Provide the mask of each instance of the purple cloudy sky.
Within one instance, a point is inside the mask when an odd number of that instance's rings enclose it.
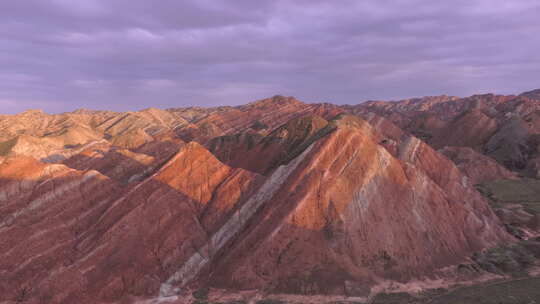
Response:
[[[194,105],[240,104],[277,94],[292,95],[302,100],[341,103],[355,103],[369,99],[388,99],[445,94],[462,96],[486,92],[511,94],[540,87],[540,0],[462,0],[444,1],[422,0],[348,0],[332,1],[310,0],[52,0],[13,0],[0,2],[0,113],[12,113],[31,108],[40,108],[50,112],[67,111],[82,107],[95,109],[132,110],[153,106],[161,108]]]

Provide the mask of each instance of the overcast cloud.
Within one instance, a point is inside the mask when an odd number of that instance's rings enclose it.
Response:
[[[14,113],[30,108],[41,108],[48,112],[68,111],[82,107],[94,109],[135,110],[152,106],[162,108],[195,105],[236,105],[277,94],[291,95],[308,102],[356,103],[370,99],[396,99],[417,96],[445,94],[463,96],[486,92],[510,94],[540,87],[540,2],[536,0],[462,0],[444,1],[422,0],[347,0],[333,1],[311,0],[158,0],[7,0],[0,3],[0,113]]]

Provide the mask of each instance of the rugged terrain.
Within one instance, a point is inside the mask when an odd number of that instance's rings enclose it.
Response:
[[[150,109],[126,113],[84,110],[51,115],[35,109],[15,115],[0,115],[0,303],[215,303],[347,302],[402,303],[446,303],[470,289],[454,289],[461,285],[478,286],[479,293],[489,290],[493,280],[511,285],[533,282],[540,252],[540,109],[538,90],[515,96],[479,95],[463,98],[444,96],[418,98],[392,102],[376,101],[341,106],[324,103],[305,103],[290,97],[276,96],[237,107]]]

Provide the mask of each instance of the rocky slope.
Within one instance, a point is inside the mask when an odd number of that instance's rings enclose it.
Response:
[[[372,128],[364,121],[337,123],[337,129],[313,144],[287,165],[281,167],[269,177],[273,192],[264,194],[269,200],[241,238],[206,271],[206,281],[216,287],[227,288],[268,289],[272,291],[288,293],[368,295],[370,288],[387,280],[405,281],[435,274],[437,270],[461,261],[472,252],[509,240],[483,198],[473,189],[463,183],[461,174],[450,161],[416,139],[405,141],[400,152],[401,159],[395,158],[375,140]],[[442,177],[430,167],[434,162],[440,166],[442,160],[452,174]]]
[[[452,146],[454,147],[446,147],[438,151],[450,159],[451,159],[462,172],[469,178],[469,182],[473,184],[478,184],[500,179],[517,179],[517,174],[508,170],[499,164],[493,159],[487,156],[481,154],[470,148],[466,147]]]
[[[520,96],[523,96],[531,99],[540,100],[540,89],[535,89],[537,90],[534,90],[522,93]]]
[[[537,216],[529,210],[512,210],[498,204],[493,213],[493,194],[486,199],[474,186],[480,183],[487,194],[491,184],[522,185],[520,175],[538,176],[540,121],[538,101],[527,94],[520,96],[481,95],[464,98],[441,96],[393,102],[370,102],[353,106],[303,103],[291,97],[277,96],[237,107],[154,109],[123,113],[86,110],[50,115],[37,110],[0,117],[0,303],[128,303],[156,298],[178,300],[199,288],[230,291],[253,290],[284,294],[367,297],[395,286],[437,281],[444,287],[463,278],[458,264],[475,270],[468,279],[487,274],[472,258],[484,249],[507,245],[535,233]],[[525,234],[513,233],[517,218]]]
[[[233,135],[216,137],[208,143],[209,150],[218,157],[221,161],[229,164],[234,167],[240,167],[255,172],[266,174],[295,157],[312,142],[330,132],[334,127],[321,117],[314,115],[308,115],[302,117],[296,118],[277,128],[272,132],[266,136],[262,136],[257,133],[241,133]]]
[[[461,98],[444,96],[423,98],[393,102],[369,102],[353,106],[346,106],[349,112],[361,115],[372,112],[388,119],[398,126],[424,140],[431,145],[438,149],[448,146],[470,147],[497,160],[501,164],[511,170],[523,170],[529,166],[531,174],[536,174],[535,160],[538,156],[537,138],[539,133],[540,124],[538,120],[540,107],[540,102],[536,99],[535,90],[516,96],[507,96],[488,94]]]

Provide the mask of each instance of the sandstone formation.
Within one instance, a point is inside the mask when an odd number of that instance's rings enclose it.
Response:
[[[0,269],[4,279],[0,286],[3,301],[22,296],[54,303],[80,302],[93,303],[97,301],[118,300],[124,295],[152,295],[158,292],[160,283],[183,261],[198,250],[200,246],[224,219],[252,190],[261,180],[256,174],[223,165],[199,144],[190,143],[156,173],[138,185],[122,190],[112,181],[95,171],[77,171],[61,165],[46,165],[31,159],[19,158],[9,159],[1,166],[2,186],[6,191],[2,199],[2,224],[0,235],[2,245],[17,244],[14,248],[5,247]],[[45,246],[51,243],[58,244],[48,250]]]
[[[353,106],[345,107],[349,112],[359,115],[365,115],[371,112],[386,118],[404,130],[413,134],[438,149],[447,146],[470,147],[497,160],[501,164],[511,170],[522,170],[527,167],[527,163],[537,155],[537,148],[531,143],[539,134],[540,122],[538,121],[540,104],[533,91],[519,96],[507,96],[490,94],[476,95],[465,98],[450,97],[446,96],[417,98],[393,102],[372,101]]]
[[[275,186],[263,211],[241,237],[240,241],[214,264],[212,270],[206,270],[207,280],[216,287],[268,288],[287,293],[366,294],[366,288],[385,280],[405,280],[435,273],[435,269],[456,263],[459,258],[486,246],[491,246],[508,239],[482,197],[473,189],[462,183],[462,176],[448,159],[444,164],[452,174],[443,177],[429,167],[446,159],[418,140],[412,139],[402,146],[402,160],[396,159],[373,139],[371,127],[366,123],[359,125],[345,124],[312,145],[293,161],[277,170],[269,178]],[[457,225],[462,228],[458,234],[452,233]]]
[[[197,109],[196,115],[192,114],[194,118],[188,127],[178,130],[178,134],[183,140],[188,141],[194,140],[203,143],[207,143],[213,137],[225,135],[232,135],[245,132],[253,132],[265,135],[281,125],[294,118],[309,114],[314,114],[329,119],[345,111],[334,105],[322,103],[323,104],[305,104],[292,97],[278,96],[261,100],[237,107],[230,107],[210,108],[207,115],[201,114],[201,110]],[[185,115],[186,111],[181,109],[171,109],[179,115]]]
[[[211,140],[208,145],[210,150],[222,161],[234,167],[238,167],[262,174],[266,174],[276,168],[280,165],[287,162],[296,156],[318,137],[322,136],[333,128],[326,120],[319,116],[313,116],[309,115],[293,119],[276,129],[268,135],[263,137],[256,133],[243,133],[234,135],[217,137]]]
[[[2,257],[0,261],[0,293],[1,301],[21,302],[31,299],[36,302],[62,303],[56,296],[62,297],[60,289],[52,289],[49,284],[57,284],[66,286],[62,280],[54,281],[52,273],[67,268],[78,259],[80,247],[77,246],[77,239],[95,225],[96,221],[118,196],[118,188],[115,183],[96,171],[80,172],[61,165],[53,165],[41,163],[31,158],[23,157],[7,158],[0,166],[0,215],[0,242]],[[80,273],[71,283],[81,284],[86,278]]]
[[[498,126],[496,120],[486,115],[481,111],[476,109],[473,109],[462,114],[451,121],[443,127],[437,129],[434,133],[435,138],[430,141],[434,147],[439,148],[446,146],[470,147],[472,148],[481,151],[483,147],[491,137],[497,130]]]
[[[540,104],[531,92],[519,96],[479,95],[463,98],[445,96],[418,98],[394,102],[373,101],[355,105],[307,104],[290,97],[276,96],[237,107],[150,109],[126,113],[85,110],[56,114],[33,110],[15,115],[0,115],[0,303],[128,303],[162,297],[182,297],[201,287],[227,291],[256,290],[277,294],[370,296],[391,286],[415,282],[448,282],[460,278],[456,265],[470,265],[474,255],[497,246],[509,246],[519,238],[532,237],[540,223],[535,210],[536,183],[520,176],[538,178],[540,165]],[[497,184],[523,190],[523,183],[534,185],[514,201],[498,199]],[[472,276],[484,273],[479,267]]]
[[[140,179],[144,174],[148,174],[152,169],[152,165],[156,163],[155,158],[145,154],[135,153],[125,149],[116,149],[104,150],[90,148],[63,161],[64,164],[71,168],[83,171],[91,170],[95,170],[108,177],[122,183],[127,183],[134,180]]]
[[[446,147],[438,151],[453,161],[456,165],[469,179],[470,183],[475,184],[501,179],[516,179],[517,175],[505,168],[489,157],[483,155],[468,147]]]

